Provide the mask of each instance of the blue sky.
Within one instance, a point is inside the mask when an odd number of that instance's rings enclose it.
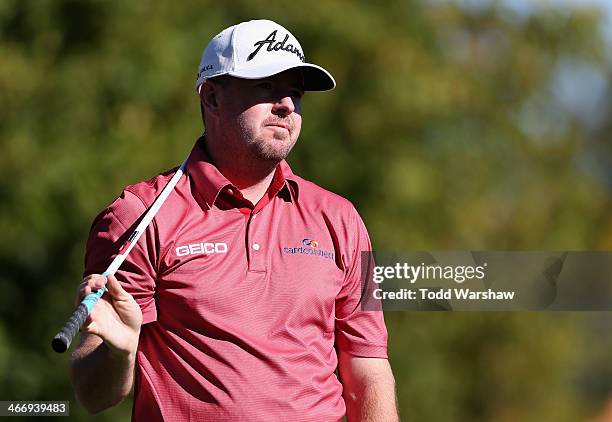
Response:
[[[506,8],[514,12],[520,16],[528,16],[532,11],[545,8],[560,6],[585,7],[592,7],[599,8],[605,15],[604,37],[612,44],[612,0],[453,0],[458,4],[466,8],[478,8],[496,3],[501,4]]]

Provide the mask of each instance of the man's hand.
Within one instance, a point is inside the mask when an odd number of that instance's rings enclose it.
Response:
[[[81,329],[82,332],[98,335],[114,355],[123,356],[135,354],[137,348],[141,325],[143,320],[141,309],[132,296],[124,290],[118,280],[112,275],[107,277],[95,274],[85,278],[79,287],[78,296],[78,302],[93,291],[97,290],[106,284],[108,290],[97,304]]]
[[[77,299],[79,302],[88,294],[106,285],[108,290],[98,302],[83,326],[79,344],[72,353],[70,362],[71,378],[77,398],[90,413],[96,413],[113,406],[121,401],[128,395],[134,384],[134,371],[140,330],[142,323],[142,313],[139,306],[130,294],[126,292],[114,276],[90,275],[84,279],[79,287]]]

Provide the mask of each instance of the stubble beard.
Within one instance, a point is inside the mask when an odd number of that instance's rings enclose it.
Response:
[[[291,151],[297,140],[292,138],[292,132],[281,129],[276,130],[268,129],[263,126],[260,128],[259,133],[255,133],[255,130],[249,126],[240,124],[241,134],[247,145],[248,152],[252,159],[258,161],[265,162],[272,166],[275,166],[287,157]],[[269,132],[272,132],[271,136]]]

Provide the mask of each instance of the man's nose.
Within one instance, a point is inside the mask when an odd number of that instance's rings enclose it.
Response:
[[[273,113],[284,116],[288,116],[295,111],[295,104],[292,97],[288,96],[283,96],[285,97],[278,98],[276,102],[274,103],[273,108]]]

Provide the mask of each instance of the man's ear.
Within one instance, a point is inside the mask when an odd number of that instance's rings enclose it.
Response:
[[[205,81],[200,87],[200,100],[202,105],[209,113],[214,115],[218,113],[218,92],[218,85],[210,81]]]

